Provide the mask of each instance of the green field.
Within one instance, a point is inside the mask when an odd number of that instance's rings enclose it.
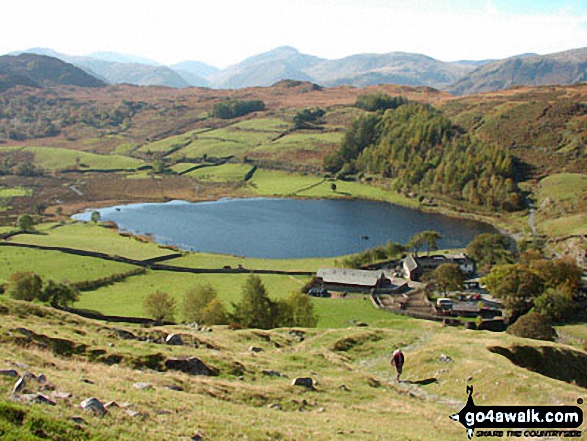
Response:
[[[148,271],[147,274],[133,277],[124,281],[83,294],[75,306],[79,308],[98,311],[103,314],[145,317],[145,313],[143,309],[143,300],[149,294],[156,291],[161,291],[169,293],[181,304],[185,293],[194,286],[210,283],[217,291],[219,297],[229,309],[231,302],[236,302],[240,299],[242,286],[249,274],[200,274],[178,273],[163,271]],[[280,275],[260,275],[271,298],[282,298],[292,291],[300,289],[308,281],[310,277],[296,277]]]
[[[117,155],[100,155],[92,153],[57,148],[41,147],[27,147],[22,149],[25,152],[30,152],[34,154],[34,164],[43,168],[51,170],[61,170],[78,165],[81,171],[85,168],[105,170],[112,169],[135,169],[145,164],[144,162],[138,159]]]
[[[230,163],[217,166],[205,167],[192,171],[186,175],[202,181],[221,182],[244,182],[245,175],[252,169],[252,165],[242,164],[235,164]]]
[[[250,258],[238,256],[206,253],[188,253],[183,256],[165,262],[171,265],[192,268],[222,268],[229,265],[232,268],[236,268],[240,265],[246,269],[258,269],[288,271],[307,271],[314,272],[320,268],[331,267],[335,265],[336,258],[318,258],[296,259],[266,259]]]
[[[55,251],[48,251],[22,248],[0,247],[0,283],[6,282],[10,274],[20,271],[32,271],[38,274],[44,279],[48,280],[76,282],[87,280],[93,280],[132,270],[134,266],[122,263],[107,261],[90,257],[76,256]]]
[[[92,251],[139,260],[144,260],[173,253],[172,251],[164,249],[153,243],[143,243],[131,237],[124,237],[118,234],[115,230],[106,228],[89,223],[73,222],[60,227],[44,231],[44,235],[19,235],[12,238],[10,242],[45,246],[62,247]]]
[[[540,201],[543,201],[548,198],[554,201],[568,201],[583,197],[587,195],[587,175],[583,174],[569,173],[563,173],[559,174],[555,174],[542,179],[539,184],[540,188],[539,193]]]

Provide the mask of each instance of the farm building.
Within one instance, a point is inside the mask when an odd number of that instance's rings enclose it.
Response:
[[[386,293],[397,292],[407,288],[407,282],[401,278],[399,283],[384,271],[374,271],[350,269],[331,268],[329,269],[322,269],[318,270],[316,277],[317,282],[326,290],[347,292],[361,292],[366,293],[377,292]]]

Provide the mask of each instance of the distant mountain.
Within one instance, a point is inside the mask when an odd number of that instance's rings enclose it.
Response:
[[[281,80],[286,79],[304,81],[314,81],[314,77],[303,71],[325,60],[318,57],[302,54],[292,47],[283,46],[262,54],[256,55],[210,76],[209,79],[213,87],[222,88],[240,88],[256,86],[269,86]]]
[[[398,52],[383,54],[363,54],[355,55],[336,60],[326,60],[307,70],[317,83],[327,86],[349,84],[360,87],[385,83],[393,83],[402,85],[421,86],[428,86],[441,89],[447,87],[473,68],[443,62],[424,55]]]
[[[398,52],[383,54],[359,54],[335,60],[329,60],[301,53],[294,48],[286,46],[246,59],[242,62],[227,68],[209,77],[213,86],[219,88],[238,88],[254,86],[268,86],[284,79],[308,81],[325,86],[336,86],[346,84],[361,87],[385,83],[418,86],[429,86],[437,88],[445,88],[470,71],[473,67],[442,62],[423,55]]]
[[[130,64],[142,64],[156,66],[161,66],[162,64],[156,61],[151,59],[133,55],[128,54],[124,54],[113,52],[95,52],[87,55],[87,57],[91,58],[98,59],[105,61]]]
[[[50,49],[42,48],[34,48],[23,52],[30,53],[48,54],[79,67],[89,74],[111,84],[125,83],[139,85],[154,85],[181,88],[189,87],[190,84],[183,79],[179,74],[166,66],[158,65],[150,65],[138,63],[124,63],[85,56],[72,56],[56,52]],[[137,57],[125,55],[109,53],[103,53],[105,58],[125,58],[130,59]]]
[[[72,85],[84,87],[101,87],[106,85],[104,82],[92,76],[80,69],[59,59],[45,55],[29,54],[21,54],[14,56],[10,55],[0,56],[0,74],[3,86],[7,88],[15,85],[40,86],[65,85]]]
[[[460,79],[448,89],[454,94],[461,95],[502,90],[515,85],[526,85],[535,86],[552,84],[567,85],[587,81],[587,48],[582,48],[542,56],[531,54],[526,54],[501,60],[481,66]]]
[[[199,61],[184,61],[168,66],[172,69],[176,71],[188,72],[192,74],[202,78],[206,78],[220,71],[220,69],[216,67],[210,65]]]

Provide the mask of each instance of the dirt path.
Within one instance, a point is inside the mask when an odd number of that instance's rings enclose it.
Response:
[[[390,366],[391,352],[389,354],[360,361],[358,364],[358,371],[375,377],[382,380],[399,393],[407,394],[411,397],[418,398],[453,407],[463,406],[465,402],[461,400],[457,400],[432,394],[425,390],[425,386],[438,382],[436,378],[430,378],[416,381],[408,380],[402,380],[398,383],[396,380],[396,374],[394,369]],[[430,341],[433,335],[432,331],[426,331],[415,342],[402,348],[408,359],[410,353],[418,350]],[[385,366],[385,370],[382,370],[381,366]]]

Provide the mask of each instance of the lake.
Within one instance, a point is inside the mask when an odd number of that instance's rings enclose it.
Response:
[[[442,248],[463,248],[478,234],[496,231],[492,226],[479,222],[448,217],[439,214],[427,213],[383,202],[360,200],[307,200],[256,198],[252,199],[226,199],[210,202],[192,203],[181,201],[124,205],[99,209],[102,221],[115,221],[121,230],[143,235],[151,234],[158,243],[176,246],[184,250],[236,255],[240,256],[277,259],[313,257],[330,257],[353,253],[392,241],[405,244],[415,233],[426,230],[436,230],[444,236],[438,245]],[[91,211],[73,216],[75,220],[90,221]]]

